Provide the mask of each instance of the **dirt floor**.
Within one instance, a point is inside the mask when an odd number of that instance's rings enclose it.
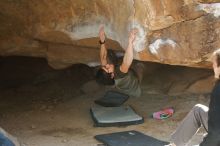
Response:
[[[94,139],[94,135],[130,130],[136,130],[162,140],[168,140],[171,133],[175,130],[177,126],[184,117],[195,104],[200,103],[208,105],[209,99],[208,94],[193,94],[183,92],[176,94],[168,94],[171,89],[179,82],[184,83],[192,83],[198,75],[200,78],[207,78],[212,75],[212,71],[203,69],[196,69],[180,67],[175,67],[150,63],[146,64],[148,70],[142,84],[142,89],[143,93],[141,97],[137,98],[130,98],[124,105],[131,105],[139,115],[144,117],[145,122],[142,124],[124,127],[111,127],[99,128],[93,126],[93,121],[89,112],[90,108],[95,105],[94,100],[100,97],[109,88],[97,85],[94,81],[94,69],[82,64],[75,65],[67,69],[57,71],[47,66],[47,61],[37,58],[11,57],[0,58],[0,126],[8,132],[18,138],[23,146],[95,146],[100,143]],[[166,107],[172,107],[176,110],[175,114],[171,118],[164,120],[156,120],[151,118],[152,113]],[[189,146],[194,144],[201,140],[204,131],[202,129],[194,138]]]

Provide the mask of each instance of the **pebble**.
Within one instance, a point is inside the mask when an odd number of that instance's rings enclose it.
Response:
[[[62,142],[64,143],[69,142],[65,139],[63,139]]]
[[[36,126],[35,125],[31,125],[32,130],[33,129],[36,129]]]

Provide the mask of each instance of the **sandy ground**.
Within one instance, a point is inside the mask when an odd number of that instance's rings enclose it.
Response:
[[[1,72],[0,105],[0,126],[16,137],[22,144],[22,146],[95,146],[100,143],[94,139],[94,135],[131,130],[136,130],[153,137],[163,140],[168,140],[170,135],[176,128],[180,122],[195,104],[200,103],[208,105],[209,99],[203,97],[198,94],[181,94],[173,96],[165,94],[155,86],[158,76],[154,76],[155,82],[149,82],[148,78],[145,79],[142,84],[142,89],[143,93],[141,97],[137,98],[130,98],[124,105],[131,105],[139,115],[143,116],[145,121],[143,124],[124,127],[111,127],[99,128],[93,126],[93,121],[89,112],[90,108],[95,105],[94,100],[98,98],[104,93],[107,88],[98,86],[93,82],[93,78],[86,76],[93,72],[86,67],[77,70],[76,67],[68,70],[56,72],[55,73],[43,65],[36,65],[30,64],[25,66],[16,62],[16,66],[11,66],[13,62],[11,64],[4,61],[0,65]],[[156,120],[151,118],[152,113],[166,107],[172,107],[176,110],[175,114],[171,118],[164,120]],[[194,144],[201,140],[204,131],[202,129],[194,138],[192,142],[189,146]],[[6,80],[6,76],[11,78]],[[27,80],[23,80],[26,76]],[[37,70],[30,69],[31,67]],[[34,74],[33,76],[29,74]]]

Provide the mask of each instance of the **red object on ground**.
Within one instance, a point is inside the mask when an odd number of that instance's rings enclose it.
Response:
[[[157,112],[154,112],[152,116],[154,119],[160,119],[158,120],[166,119],[170,117],[174,114],[174,108],[170,107],[168,108],[166,108],[161,110]]]

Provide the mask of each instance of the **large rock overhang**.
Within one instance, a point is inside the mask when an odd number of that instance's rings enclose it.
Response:
[[[14,0],[10,1],[0,1],[0,55],[3,56],[17,55],[39,57],[47,58],[49,64],[55,68],[62,68],[75,63],[90,63],[99,61],[99,54],[98,33],[100,25],[104,25],[108,40],[107,46],[121,52],[127,48],[128,34],[131,28],[137,27],[139,31],[134,47],[135,51],[135,59],[146,61],[160,62],[165,64],[178,65],[209,68],[211,66],[210,57],[213,51],[220,48],[219,34],[220,32],[220,3],[216,0],[156,0],[64,0],[60,1],[48,0],[31,0],[27,1],[19,0]]]

